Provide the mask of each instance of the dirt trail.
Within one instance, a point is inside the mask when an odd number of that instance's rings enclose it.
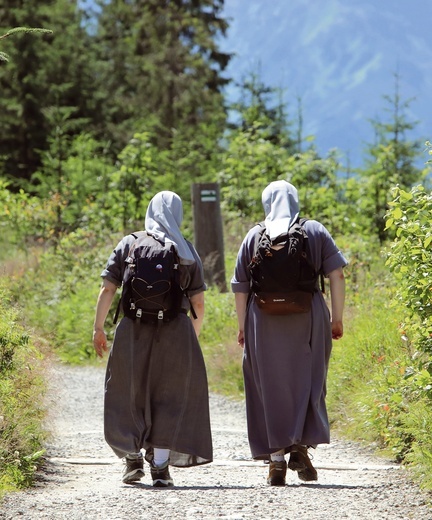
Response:
[[[407,519],[432,520],[432,510],[426,503],[427,497],[408,479],[404,469],[395,464],[377,457],[353,443],[335,440],[328,446],[321,446],[314,452],[314,464],[318,470],[319,480],[315,483],[301,483],[294,472],[289,472],[286,486],[282,488],[271,488],[266,485],[267,466],[251,460],[247,440],[243,405],[215,395],[211,396],[212,427],[214,446],[214,463],[197,468],[171,470],[176,487],[169,489],[152,488],[148,471],[140,484],[131,487],[121,483],[122,461],[118,460],[104,442],[102,428],[103,369],[94,367],[78,368],[59,366],[53,371],[52,382],[50,425],[54,434],[47,448],[48,461],[45,470],[39,474],[36,487],[30,490],[9,495],[0,508],[0,519],[9,520],[24,519],[110,520],[143,519],[225,519],[332,520],[336,518],[349,519]]]

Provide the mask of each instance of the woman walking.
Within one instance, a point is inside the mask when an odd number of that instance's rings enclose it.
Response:
[[[153,486],[166,487],[174,485],[168,466],[188,467],[212,462],[212,450],[206,370],[198,338],[204,314],[204,296],[205,286],[201,261],[195,249],[182,235],[180,228],[183,217],[182,202],[179,196],[169,190],[155,194],[148,207],[145,220],[145,233],[139,232],[152,244],[174,250],[178,259],[179,281],[183,292],[180,313],[168,321],[160,319],[157,323],[141,319],[142,310],[137,302],[136,314],[123,317],[117,326],[107,365],[105,389],[104,416],[105,439],[117,456],[125,459],[125,468],[122,479],[125,484],[133,484],[144,476],[142,448],[150,468]],[[102,274],[103,281],[97,304],[93,340],[96,353],[101,357],[107,350],[107,341],[104,329],[104,324],[116,291],[125,281],[124,276],[137,235],[133,234],[123,238],[113,251]],[[197,319],[191,320],[187,314],[192,305]]]
[[[307,235],[311,259],[316,272],[321,272],[330,279],[331,303],[331,316],[322,294],[318,289],[313,293],[310,311],[284,315],[266,314],[251,293],[251,273],[249,267],[255,252],[255,244],[263,227],[257,225],[249,231],[240,247],[231,286],[235,296],[239,330],[238,342],[244,349],[243,363],[249,443],[254,459],[270,460],[268,483],[272,485],[285,485],[287,464],[284,455],[290,454],[288,467],[298,473],[298,477],[304,481],[317,480],[317,473],[308,455],[308,448],[330,441],[328,420],[325,401],[326,393],[326,378],[333,339],[339,339],[343,334],[343,315],[345,288],[343,268],[347,263],[326,228],[316,220],[307,220],[302,224]],[[272,243],[276,243],[299,219],[299,202],[296,188],[284,180],[271,183],[263,192],[262,199],[265,216],[265,232]]]

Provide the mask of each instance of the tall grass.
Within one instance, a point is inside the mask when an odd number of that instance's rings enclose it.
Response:
[[[4,279],[0,278],[0,497],[5,491],[14,490],[28,485],[32,482],[34,474],[43,454],[42,446],[45,436],[42,425],[42,420],[44,416],[43,395],[45,387],[43,375],[41,371],[42,356],[39,350],[33,345],[24,329],[19,324],[19,313],[12,306],[8,292],[4,285]]]
[[[394,298],[393,281],[390,275],[386,275],[380,266],[375,266],[370,275],[378,281],[364,286],[361,292],[349,296],[345,322],[345,336],[334,344],[328,378],[328,407],[333,429],[345,436],[362,442],[377,449],[381,454],[408,465],[424,489],[432,489],[432,411],[431,403],[419,394],[410,378],[410,369],[416,354],[400,327],[405,310]]]
[[[242,350],[237,343],[237,321],[233,294],[229,292],[221,294],[214,288],[210,288],[206,293],[206,304],[205,319],[200,338],[200,343],[202,347],[208,373],[210,390],[236,397],[242,397],[244,393],[242,372],[241,368]]]

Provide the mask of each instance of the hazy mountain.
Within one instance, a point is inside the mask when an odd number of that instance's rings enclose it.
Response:
[[[225,0],[224,16],[231,19],[228,35],[221,47],[237,54],[229,66],[228,74],[238,81],[250,71],[259,71],[265,84],[285,88],[289,114],[295,119],[298,95],[302,98],[304,121],[304,134],[314,134],[319,151],[324,154],[334,146],[348,155],[352,166],[358,166],[363,162],[365,143],[373,141],[373,130],[368,120],[378,118],[387,121],[386,103],[382,96],[394,94],[396,71],[400,77],[400,94],[403,101],[413,97],[407,119],[420,122],[409,139],[432,139],[432,91],[431,40],[432,0]],[[236,93],[232,87],[228,94],[234,98]],[[429,158],[425,152],[424,161]]]

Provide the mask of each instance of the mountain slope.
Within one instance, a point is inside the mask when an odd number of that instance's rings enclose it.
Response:
[[[430,29],[428,25],[432,15],[432,2],[395,0],[274,0],[267,3],[260,0],[225,0],[224,16],[231,19],[231,26],[222,48],[236,53],[227,73],[237,81],[258,68],[265,84],[284,88],[290,117],[296,119],[297,97],[301,97],[304,117],[304,134],[314,134],[319,151],[324,154],[335,146],[350,160],[352,167],[360,166],[363,160],[366,143],[373,141],[373,131],[369,121],[376,118],[387,121],[390,116],[384,95],[393,96],[395,91],[395,73],[399,75],[399,87],[402,101],[414,98],[406,115],[409,121],[418,121],[415,131],[406,137],[423,141],[432,138],[432,112],[429,107],[429,97],[432,90],[432,70],[430,66]],[[232,87],[229,92],[230,97],[235,97],[237,93]]]

